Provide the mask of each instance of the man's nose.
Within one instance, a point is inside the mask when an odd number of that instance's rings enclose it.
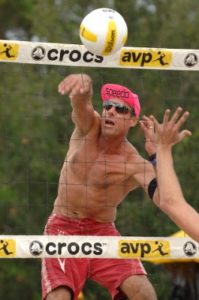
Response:
[[[109,115],[116,113],[115,112],[115,107],[113,105],[107,112]]]

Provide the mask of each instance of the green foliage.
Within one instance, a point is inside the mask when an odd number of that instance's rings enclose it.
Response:
[[[29,32],[31,25],[31,21],[29,17],[32,12],[33,2],[35,1],[31,0],[19,0],[15,1],[9,0],[0,0],[0,17],[1,21],[0,32],[1,39],[6,39],[8,34],[12,35],[12,37],[16,36],[17,34],[19,39],[26,39],[30,38]]]
[[[93,77],[95,94],[94,103],[97,110],[101,111],[101,103],[99,95],[100,87],[103,82],[114,82],[123,84],[132,88],[140,97],[142,108],[142,114],[154,114],[161,120],[163,112],[167,106],[173,110],[180,105],[189,110],[191,115],[187,125],[194,134],[174,149],[175,165],[187,199],[197,208],[199,195],[197,185],[199,181],[198,168],[198,140],[199,136],[198,115],[198,101],[199,89],[197,72],[188,72],[110,69],[59,67],[32,65],[23,65],[0,63],[1,76],[0,95],[0,150],[1,158],[0,181],[0,229],[2,234],[42,234],[46,219],[51,211],[57,191],[59,172],[67,150],[68,141],[73,128],[71,120],[71,109],[68,99],[57,94],[57,84],[64,76],[73,72],[86,72]],[[191,1],[181,0],[170,1],[166,0],[128,0],[124,1],[116,0],[104,1],[100,0],[82,1],[66,0],[16,0],[0,0],[0,15],[1,21],[0,34],[2,39],[38,40],[56,43],[80,43],[79,36],[79,25],[83,17],[93,9],[101,7],[111,7],[119,11],[125,18],[129,28],[128,45],[138,47],[197,48],[199,40],[198,30],[199,26],[199,2],[195,0]],[[161,212],[156,208],[140,189],[130,193],[125,202],[120,205],[116,224],[122,235],[141,236],[168,236],[179,229]],[[15,300],[20,295],[21,299],[40,300],[40,262],[33,260],[7,260],[1,262],[0,280],[1,284],[0,299]],[[144,263],[161,300],[167,300],[170,284],[168,274],[163,267]],[[94,300],[99,299],[110,299],[106,291],[94,283],[89,281],[85,288],[86,299]],[[143,136],[139,128],[134,128],[128,137],[135,146],[145,156]]]

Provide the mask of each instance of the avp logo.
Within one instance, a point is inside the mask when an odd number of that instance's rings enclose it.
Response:
[[[81,61],[88,63],[96,62],[97,63],[102,63],[103,59],[103,57],[94,54],[89,51],[81,51],[78,49],[70,49],[54,48],[48,49],[41,46],[38,46],[33,49],[32,53],[32,57],[33,59],[38,61],[43,59],[46,58],[50,61],[56,61],[63,62],[66,60],[68,60],[74,63]]]
[[[120,51],[119,65],[128,67],[129,66],[142,67],[167,68],[171,65],[172,61],[172,52],[167,50],[156,50],[152,49],[148,50],[141,50],[143,49],[137,50],[129,48],[126,50],[125,48]]]
[[[162,240],[152,241],[148,240],[148,241],[141,240],[131,241],[122,240],[120,241],[119,242],[119,256],[124,258],[141,257],[139,258],[154,257],[169,257],[170,255],[170,245],[168,241]]]
[[[0,60],[16,60],[16,59],[18,55],[19,50],[19,46],[18,44],[4,43],[0,43]]]
[[[15,257],[16,253],[16,244],[15,240],[9,239],[1,239],[0,242],[0,257],[5,257],[3,258],[10,257]]]

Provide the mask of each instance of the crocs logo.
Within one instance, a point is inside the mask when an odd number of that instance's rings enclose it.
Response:
[[[52,61],[56,61],[63,62],[67,60],[68,60],[73,63],[79,62],[80,61],[88,63],[96,62],[97,63],[102,63],[104,57],[96,55],[88,51],[83,52],[80,50],[73,48],[75,49],[70,50],[66,48],[67,49],[59,48],[49,48],[41,46],[36,46],[32,51],[32,59],[38,61],[40,61],[46,58],[47,60]]]

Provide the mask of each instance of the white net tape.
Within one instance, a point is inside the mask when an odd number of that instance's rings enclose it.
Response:
[[[60,235],[56,236],[40,235],[25,236],[13,235],[8,235],[6,236],[0,235],[0,258],[34,258],[55,257],[96,258],[116,258],[120,259],[127,258],[140,258],[144,260],[159,261],[164,262],[181,259],[188,260],[199,261],[199,243],[188,237],[179,238],[171,237],[139,237],[123,236],[119,237],[103,236],[68,236]]]
[[[174,49],[152,48],[124,47],[113,55],[104,57],[95,55],[87,50],[83,45],[73,44],[44,43],[40,42],[15,41],[9,40],[0,40],[0,62],[6,62],[30,64],[59,65],[62,66],[78,66],[110,68],[128,68],[145,69],[174,70],[195,71],[199,71],[199,50],[193,49]]]

